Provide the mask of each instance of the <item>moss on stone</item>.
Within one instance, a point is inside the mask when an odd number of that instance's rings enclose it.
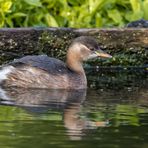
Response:
[[[60,28],[41,28],[37,29],[33,28],[27,29],[22,28],[22,29],[10,29],[0,30],[0,64],[4,63],[4,62],[12,60],[27,55],[46,54],[52,57],[55,57],[64,60],[66,55],[66,52],[71,41],[76,37],[83,35],[89,35],[95,37],[102,49],[111,54],[114,58],[107,60],[97,59],[87,63],[93,65],[97,65],[106,66],[113,65],[136,66],[147,65],[148,58],[148,52],[147,48],[148,42],[147,33],[148,35],[148,30],[144,29],[109,29],[111,30],[103,29],[82,29]]]

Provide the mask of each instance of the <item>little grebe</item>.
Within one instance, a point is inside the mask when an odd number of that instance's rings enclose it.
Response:
[[[26,56],[20,59],[15,60],[7,65],[1,68],[0,75],[0,80],[1,86],[10,87],[14,87],[35,88],[39,88],[60,89],[85,89],[87,86],[87,82],[84,70],[82,66],[82,62],[89,59],[97,57],[103,57],[110,58],[111,56],[100,49],[97,43],[92,37],[86,36],[82,36],[75,39],[74,40],[69,47],[68,51],[67,52],[67,57],[66,64],[63,62],[57,59],[49,57],[45,55],[31,56]]]

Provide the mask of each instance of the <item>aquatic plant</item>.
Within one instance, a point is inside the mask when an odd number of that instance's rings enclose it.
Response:
[[[45,27],[49,26],[50,27],[73,27],[77,28],[88,27],[86,28],[95,27],[103,27],[122,26],[131,21],[137,20],[143,18],[148,20],[148,0],[123,0],[125,1],[117,0],[61,0],[6,0],[0,0],[0,27],[26,27],[31,26],[35,27],[40,26]]]

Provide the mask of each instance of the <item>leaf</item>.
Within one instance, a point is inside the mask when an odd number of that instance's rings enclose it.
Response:
[[[98,14],[97,12],[96,17],[96,27],[102,27],[103,21],[102,17],[99,12]]]
[[[8,17],[6,20],[7,23],[9,27],[12,27],[10,28],[14,27],[11,17]]]
[[[3,27],[5,23],[5,17],[3,13],[0,13],[0,27]]]
[[[12,5],[12,2],[10,1],[5,1],[7,2],[2,2],[1,7],[2,11],[5,12],[9,12]]]
[[[89,0],[89,8],[91,13],[92,11],[93,15],[95,13],[99,10],[105,9],[105,6],[114,4],[116,1],[117,0],[106,0],[108,1],[104,0]]]
[[[45,17],[46,23],[47,21],[48,26],[53,27],[58,27],[58,24],[53,16],[49,14],[46,14]]]
[[[114,10],[110,10],[106,11],[108,12],[108,15],[115,23],[120,24],[122,21],[122,17],[120,13],[117,9],[112,9]]]
[[[144,16],[145,19],[148,19],[148,0],[145,0],[143,3]]]
[[[69,3],[74,6],[79,6],[81,3],[81,5],[86,2],[83,0],[68,0],[68,4]]]
[[[10,17],[14,18],[19,17],[23,17],[27,16],[27,14],[19,12],[15,13]]]
[[[142,17],[143,19],[143,13],[144,15],[143,11],[138,12],[134,13],[130,12],[125,15],[125,17],[129,22],[141,19]]]
[[[141,3],[140,2],[142,1],[138,0],[130,0],[131,6],[132,4],[132,8],[134,12],[134,13],[138,11],[141,11]]]
[[[67,22],[67,19],[61,16],[57,16],[55,17],[60,27],[66,26]]]
[[[144,12],[142,9],[141,0],[130,0],[131,6],[132,4],[132,9],[133,11],[128,12],[125,16],[126,19],[131,22],[132,21],[133,21],[143,18]]]
[[[24,0],[27,4],[35,6],[41,6],[41,4],[40,0]]]
[[[4,20],[2,19],[0,19],[0,27],[3,27],[4,25]]]
[[[97,9],[102,7],[105,2],[105,0],[89,0],[89,9],[91,13],[95,13],[97,10]]]

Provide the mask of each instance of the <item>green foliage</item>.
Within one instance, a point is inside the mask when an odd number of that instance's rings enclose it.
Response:
[[[66,27],[73,27],[77,28],[88,27],[86,28],[93,27],[102,27],[123,26],[127,23],[141,18],[148,19],[148,0],[92,0],[0,0],[0,27],[24,27],[33,26]]]

